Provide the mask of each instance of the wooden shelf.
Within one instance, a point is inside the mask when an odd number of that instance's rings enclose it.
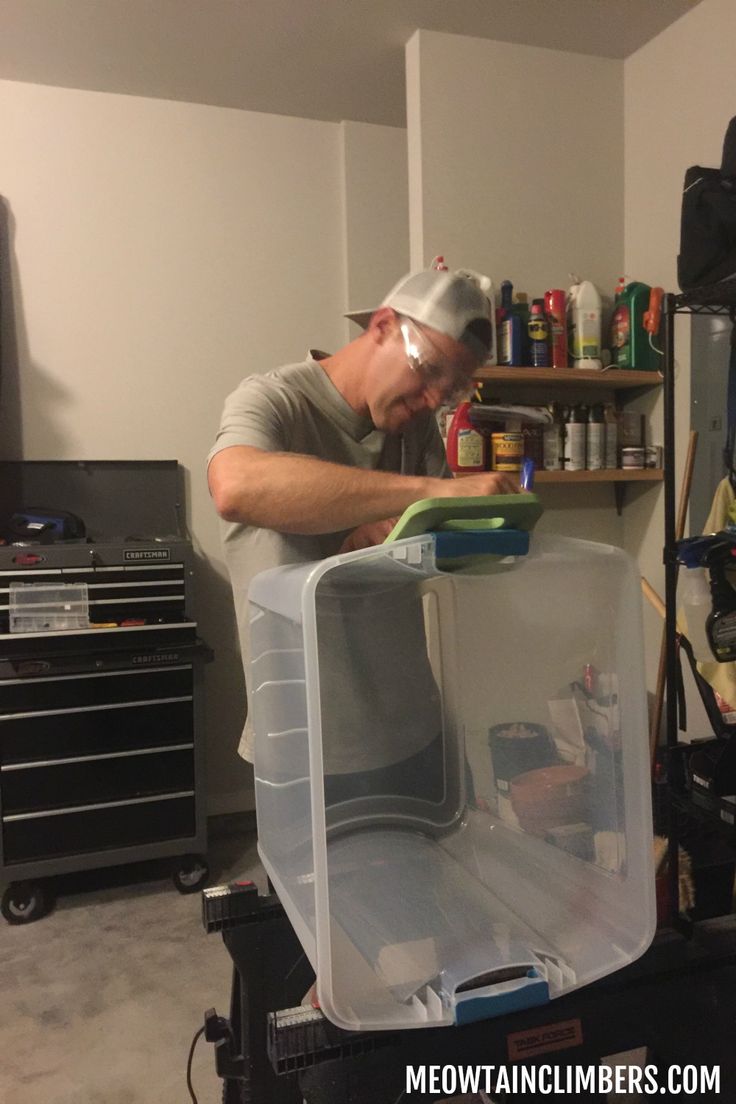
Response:
[[[613,368],[601,371],[577,369],[561,369],[526,367],[505,367],[487,367],[479,369],[475,376],[478,380],[494,382],[516,386],[531,386],[548,385],[554,387],[564,386],[587,387],[592,386],[607,390],[616,390],[659,387],[663,385],[663,377],[656,371],[637,371]]]
[[[576,483],[617,483],[640,482],[662,482],[664,474],[662,469],[605,469],[592,471],[549,471],[539,470],[535,472],[535,483],[555,483],[559,484]]]
[[[663,469],[605,469],[592,471],[585,470],[577,471],[552,471],[536,470],[535,475],[535,484],[548,483],[560,484],[579,483],[618,483],[641,482],[661,482],[664,476]],[[471,473],[457,473],[460,478]]]

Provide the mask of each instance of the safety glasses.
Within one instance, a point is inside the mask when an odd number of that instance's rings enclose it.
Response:
[[[400,329],[409,368],[419,376],[426,391],[431,392],[445,405],[453,405],[469,397],[473,393],[474,385],[466,370],[454,365],[418,324],[407,318],[400,316]]]

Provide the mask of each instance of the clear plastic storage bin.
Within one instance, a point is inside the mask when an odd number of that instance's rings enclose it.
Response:
[[[533,538],[528,555],[506,555],[515,545],[502,530],[496,556],[443,561],[436,534],[423,534],[315,563],[265,571],[251,583],[251,700],[256,738],[255,773],[260,856],[317,975],[319,1005],[334,1023],[349,1030],[412,1028],[467,1022],[546,1002],[626,965],[647,949],[655,929],[650,792],[639,576],[632,559],[616,547],[557,537]]]
[[[10,632],[36,632],[89,628],[88,584],[53,584],[14,582],[10,584],[9,615]]]

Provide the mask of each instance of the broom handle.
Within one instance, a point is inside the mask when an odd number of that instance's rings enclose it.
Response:
[[[653,768],[661,724],[666,680],[666,625],[662,632],[654,708],[649,738],[650,748],[650,760]],[[698,438],[698,431],[690,431],[688,447],[676,522],[675,540],[683,540],[693,474]]]

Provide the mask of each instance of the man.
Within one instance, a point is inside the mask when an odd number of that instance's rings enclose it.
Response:
[[[306,361],[248,378],[227,398],[217,439],[209,457],[208,480],[217,511],[226,524],[222,540],[233,589],[244,665],[249,662],[247,586],[257,572],[282,564],[304,562],[381,543],[400,514],[414,502],[425,498],[461,497],[518,492],[518,485],[504,473],[482,473],[454,481],[450,477],[435,417],[438,407],[454,403],[471,391],[474,374],[487,358],[492,341],[491,304],[476,282],[464,275],[428,269],[402,278],[376,310],[348,316],[365,326],[365,332],[332,355],[311,351]],[[247,721],[239,752],[252,761],[252,731]]]

